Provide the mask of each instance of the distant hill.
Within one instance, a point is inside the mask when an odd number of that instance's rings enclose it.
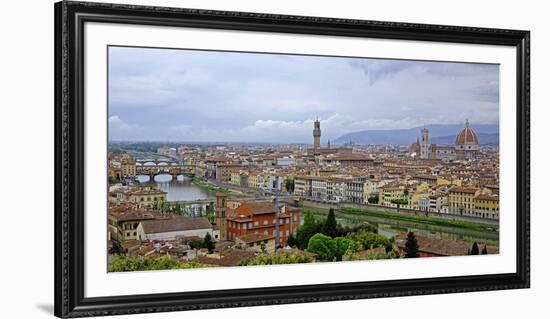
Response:
[[[414,142],[420,135],[420,130],[425,126],[415,127],[416,128],[406,129],[378,130],[368,130],[349,133],[342,136],[331,142],[338,144],[345,144],[351,142],[355,144],[366,145],[372,145],[395,144],[408,145]],[[448,125],[440,124],[425,125],[429,132],[430,143],[441,144],[454,144],[456,135],[465,126],[462,124],[452,124]],[[499,138],[499,125],[490,124],[488,125],[470,125],[477,132],[481,145],[490,144],[498,144]]]

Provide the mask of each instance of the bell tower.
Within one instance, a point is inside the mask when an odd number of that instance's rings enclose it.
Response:
[[[421,131],[420,151],[420,158],[423,159],[428,159],[429,157],[429,131],[427,128],[423,128]]]
[[[313,146],[314,150],[317,151],[320,149],[320,143],[321,131],[320,126],[320,122],[318,119],[314,122],[313,137],[314,141]]]
[[[215,218],[216,227],[220,230],[220,240],[227,240],[227,227],[226,206],[227,194],[220,192],[219,191],[216,195]]]

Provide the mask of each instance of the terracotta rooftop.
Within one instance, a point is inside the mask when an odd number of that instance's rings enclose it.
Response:
[[[221,258],[214,258],[205,256],[201,256],[196,259],[201,263],[212,265],[221,266],[238,266],[242,260],[253,258],[255,257],[255,253],[250,251],[246,251],[238,249],[228,249],[221,253]]]
[[[119,222],[126,221],[142,221],[163,218],[163,217],[160,213],[156,211],[140,210],[132,210],[118,211],[109,209],[109,216],[115,219]]]
[[[208,219],[201,217],[194,217],[173,216],[170,218],[166,219],[148,220],[141,222],[143,229],[146,233],[158,233],[179,231],[201,229],[211,229],[212,227]]]
[[[476,188],[472,187],[463,187],[455,186],[450,189],[449,192],[462,193],[468,193],[475,194],[477,190]]]
[[[242,235],[237,237],[237,240],[243,241],[245,243],[253,243],[255,242],[267,240],[274,239],[274,236],[270,235],[262,234],[256,234],[252,233],[254,234],[250,234]]]
[[[419,247],[419,251],[441,256],[456,256],[467,255],[468,251],[472,247],[473,243],[459,240],[454,240],[443,238],[435,238],[423,236],[415,234]],[[396,237],[396,242],[399,248],[404,248],[405,246],[407,234],[403,233]],[[489,254],[498,254],[498,247],[488,245],[487,248]],[[484,244],[478,244],[480,251],[483,249]]]
[[[276,212],[274,205],[271,201],[265,201],[263,202],[246,202],[241,205],[235,209],[235,215],[250,215],[267,214]]]

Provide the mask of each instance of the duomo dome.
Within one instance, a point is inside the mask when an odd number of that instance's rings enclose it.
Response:
[[[475,131],[469,126],[469,122],[467,121],[466,120],[465,127],[457,134],[456,139],[455,145],[479,145],[479,140],[477,135]]]

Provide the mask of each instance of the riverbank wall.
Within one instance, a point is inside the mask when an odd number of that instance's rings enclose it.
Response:
[[[399,209],[374,205],[370,205],[347,203],[343,203],[335,204],[313,201],[305,199],[300,199],[300,206],[303,208],[317,209],[318,210],[327,211],[331,208],[337,209],[340,208],[352,208],[369,210],[392,213],[397,213],[407,215],[426,216],[444,218],[450,220],[469,222],[474,223],[498,226],[500,221],[496,220],[486,219],[481,218],[466,216],[455,215],[440,213],[428,212],[406,209]]]

